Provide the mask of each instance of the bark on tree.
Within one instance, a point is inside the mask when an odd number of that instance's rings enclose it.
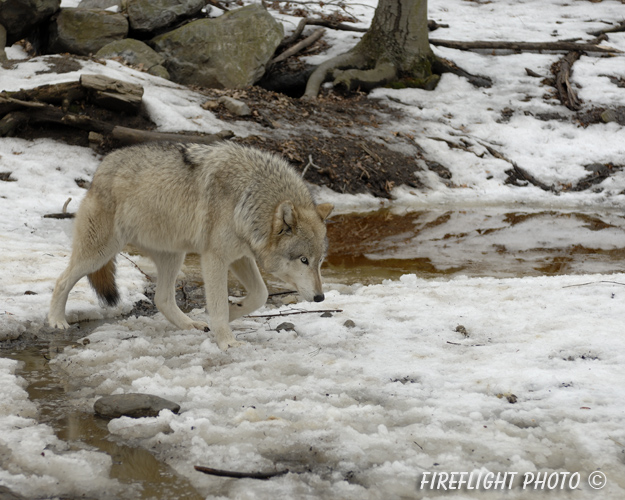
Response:
[[[424,80],[432,75],[431,65],[434,58],[428,41],[427,0],[379,0],[371,27],[356,46],[346,53],[324,62],[311,74],[303,98],[314,98],[318,95],[320,87],[331,73],[336,85],[341,85],[351,90],[358,88],[366,90],[382,85],[399,78],[408,77],[413,79]]]

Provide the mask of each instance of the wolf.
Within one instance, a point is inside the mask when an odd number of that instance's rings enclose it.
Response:
[[[51,327],[68,329],[65,310],[69,293],[79,279],[86,275],[101,301],[113,307],[120,298],[115,283],[115,256],[129,243],[143,251],[154,261],[157,271],[157,282],[154,303],[166,318],[179,329],[196,329],[208,331],[208,323],[192,320],[180,310],[175,301],[175,281],[186,254],[192,252],[200,254],[210,328],[221,350],[243,344],[235,340],[229,322],[261,307],[268,298],[267,288],[261,276],[258,265],[296,289],[305,301],[324,301],[320,268],[327,250],[326,221],[334,207],[329,203],[315,205],[309,190],[298,173],[282,158],[272,153],[231,143],[208,145],[172,143],[147,143],[118,150],[107,155],[97,169],[90,187],[76,214],[72,250],[69,265],[57,280],[51,301],[48,320]],[[228,270],[240,281],[248,293],[240,303],[229,304],[227,284]]]

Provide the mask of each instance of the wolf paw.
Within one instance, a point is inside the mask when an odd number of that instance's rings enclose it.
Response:
[[[218,346],[222,351],[226,351],[227,349],[232,348],[240,347],[246,344],[245,342],[234,340],[236,339],[230,339],[232,340],[227,340],[217,341]]]
[[[54,318],[50,317],[48,320],[49,325],[53,328],[62,329],[62,330],[69,329],[70,325],[69,324],[65,318]]]
[[[192,324],[194,329],[200,330],[206,332],[210,331],[209,325],[206,323],[205,322],[193,321]]]

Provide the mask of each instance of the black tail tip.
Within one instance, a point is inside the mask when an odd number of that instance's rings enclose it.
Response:
[[[108,291],[101,297],[105,304],[109,307],[113,307],[117,306],[120,300],[120,296],[118,291],[116,289],[109,291]]]
[[[324,294],[318,294],[314,296],[314,301],[316,302],[320,302],[324,301],[325,297]]]

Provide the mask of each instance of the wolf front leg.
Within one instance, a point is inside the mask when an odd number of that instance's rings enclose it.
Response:
[[[149,254],[156,265],[157,269],[157,284],[154,302],[159,310],[172,324],[181,329],[191,329],[208,330],[208,323],[193,321],[179,309],[176,303],[175,294],[175,288],[176,278],[185,257],[185,253],[177,253],[148,251]]]
[[[255,261],[248,257],[243,257],[230,265],[230,270],[246,289],[247,295],[243,301],[236,304],[230,304],[229,307],[230,312],[229,317],[230,321],[251,313],[265,304],[268,297],[268,291],[257,265]]]
[[[228,265],[220,258],[205,252],[201,257],[201,263],[204,281],[206,300],[206,308],[208,313],[211,330],[214,334],[218,347],[223,350],[245,344],[235,339],[229,325],[229,310],[227,280],[228,272]]]

